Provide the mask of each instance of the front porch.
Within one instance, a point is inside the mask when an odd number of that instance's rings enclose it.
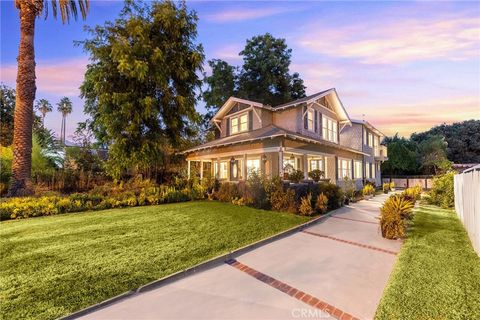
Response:
[[[305,180],[311,179],[307,176],[310,171],[318,169],[324,172],[324,178],[329,180],[334,183],[337,181],[336,164],[337,159],[336,155],[285,147],[273,147],[254,150],[247,150],[217,153],[212,153],[205,155],[201,155],[191,156],[187,158],[187,163],[188,179],[196,176],[201,179],[209,177],[214,177],[220,181],[231,182],[246,180],[249,174],[254,171],[258,173],[264,174],[268,177],[280,176],[287,180],[287,173],[297,169],[303,172]]]

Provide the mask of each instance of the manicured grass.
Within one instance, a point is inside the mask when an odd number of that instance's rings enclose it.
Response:
[[[411,228],[408,233],[407,239],[403,246],[376,314],[376,319],[480,319],[480,259],[476,254],[460,221],[452,210],[445,210],[435,206],[421,205],[414,217]]]
[[[187,202],[157,206],[117,209],[2,222],[0,226],[0,263],[0,319],[50,319],[65,315],[170,274],[307,221],[309,218],[214,202]]]

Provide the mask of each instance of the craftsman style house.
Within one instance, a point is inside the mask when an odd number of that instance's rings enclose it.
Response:
[[[324,173],[324,177],[334,183],[341,184],[345,176],[355,180],[358,189],[368,180],[380,185],[380,163],[386,159],[386,148],[379,143],[384,134],[367,122],[350,119],[335,89],[329,89],[304,98],[280,105],[274,106],[265,105],[261,103],[232,97],[220,108],[212,120],[218,130],[217,139],[183,152],[187,156],[189,177],[194,171],[199,177],[214,176],[222,181],[237,181],[245,179],[252,170],[271,176],[279,176],[288,179],[288,172],[292,170],[302,170],[305,180],[309,179],[308,172],[320,168]]]

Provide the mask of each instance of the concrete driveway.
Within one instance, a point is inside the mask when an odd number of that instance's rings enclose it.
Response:
[[[383,195],[336,210],[333,215],[300,232],[265,245],[218,266],[150,291],[129,297],[83,317],[81,319],[319,319],[372,319],[395,261],[402,242],[383,239],[379,232],[378,220],[379,208],[387,196]]]

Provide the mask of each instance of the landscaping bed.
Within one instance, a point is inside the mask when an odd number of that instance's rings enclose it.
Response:
[[[395,266],[376,313],[376,319],[480,319],[480,259],[474,251],[464,228],[453,210],[440,208],[436,206],[422,204],[416,209],[407,234],[407,238],[402,248]]]
[[[1,319],[51,319],[63,316],[168,275],[305,222],[310,218],[290,214],[263,210],[217,202],[194,201],[181,203],[78,213],[31,219],[0,222],[0,265],[0,280]]]

